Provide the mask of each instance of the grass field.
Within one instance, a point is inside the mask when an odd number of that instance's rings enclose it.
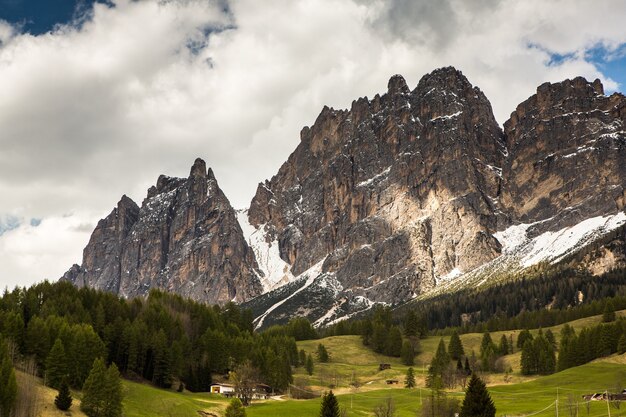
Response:
[[[599,361],[523,383],[488,387],[496,407],[498,416],[523,416],[534,413],[538,416],[554,416],[556,412],[557,393],[559,397],[559,414],[568,417],[581,416],[597,417],[608,415],[606,402],[589,402],[589,413],[587,413],[587,405],[582,398],[583,394],[615,389],[617,383],[626,383],[626,365],[622,357],[610,357],[608,361]],[[372,415],[373,408],[389,397],[393,398],[398,417],[414,417],[421,409],[420,395],[424,399],[430,392],[424,389],[387,389],[338,395],[339,405],[346,410],[348,417]],[[315,416],[319,413],[320,399],[294,401],[268,402],[251,406],[247,411],[248,417],[278,417]],[[626,403],[620,409],[610,406],[611,416],[626,416]],[[462,400],[463,394],[460,390],[447,394]]]
[[[397,411],[397,417],[414,417],[420,412],[422,400],[431,392],[424,388],[424,373],[441,337],[430,337],[421,341],[421,352],[416,359],[415,371],[418,388],[410,390],[402,388],[407,368],[397,359],[377,354],[363,346],[359,336],[337,336],[324,339],[298,342],[298,348],[314,355],[319,343],[323,343],[331,356],[330,363],[315,363],[314,376],[307,376],[303,368],[295,368],[294,378],[317,392],[322,392],[332,384],[341,406],[348,417],[372,416],[374,407],[392,397]],[[525,377],[519,374],[519,351],[505,358],[514,371],[505,383],[503,374],[483,375],[497,408],[497,416],[555,416],[557,392],[559,397],[559,415],[569,417],[596,417],[608,415],[607,404],[603,402],[584,403],[582,394],[617,390],[618,386],[626,386],[626,355],[616,355],[556,374],[542,377]],[[131,417],[164,416],[169,417],[197,417],[222,416],[228,400],[221,396],[204,393],[178,393],[174,391],[158,389],[146,384],[124,381],[124,416]],[[318,416],[321,399],[297,400],[283,398],[256,402],[246,410],[249,417],[279,417]],[[53,403],[56,391],[40,385],[38,408],[40,417],[84,416],[79,409],[79,393],[74,393],[75,402],[68,414],[56,410]],[[468,355],[473,350],[478,354],[482,334],[468,334],[460,336]],[[598,323],[602,317],[594,316],[569,323],[577,330]],[[618,409],[610,405],[611,416],[626,416],[626,404]],[[502,334],[513,334],[515,339],[519,331],[492,332],[492,338],[497,344]],[[459,388],[447,394],[462,400],[463,394]],[[379,363],[391,363],[391,370],[378,371]],[[398,379],[399,385],[386,385],[387,379]],[[557,337],[562,325],[551,328]],[[358,381],[358,389],[350,385],[353,380]],[[450,338],[444,337],[446,345]]]

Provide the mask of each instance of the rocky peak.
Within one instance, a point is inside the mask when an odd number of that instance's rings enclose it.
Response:
[[[447,67],[424,77],[412,93],[401,76],[391,76],[386,95],[354,100],[350,110],[323,109],[313,126],[303,130],[300,144],[275,177],[259,186],[249,209],[249,223],[258,227],[262,225],[269,241],[276,241],[280,248],[281,258],[292,266],[292,272],[297,275],[323,260],[323,271],[334,275],[343,288],[359,288],[358,294],[377,301],[398,302],[432,287],[438,279],[455,269],[468,269],[498,255],[498,242],[488,236],[498,220],[492,214],[500,180],[499,171],[503,157],[502,133],[494,119],[489,103],[459,71]]]
[[[388,83],[388,89],[387,93],[389,96],[404,95],[409,95],[410,91],[404,78],[401,75],[397,74],[391,77]]]
[[[201,301],[222,304],[232,300],[242,302],[257,295],[262,291],[257,265],[252,252],[245,240],[233,209],[219,187],[211,169],[207,171],[205,162],[198,158],[191,167],[189,178],[174,178],[163,175],[159,176],[156,186],[151,187],[140,209],[129,197],[123,196],[116,209],[98,224],[84,252],[82,266],[72,267],[62,278],[81,286],[87,286],[107,290],[126,297],[143,296],[152,288],[159,288],[175,292]]]
[[[530,223],[548,219],[552,228],[560,228],[574,224],[587,217],[615,212],[624,208],[624,190],[626,174],[626,153],[624,126],[626,122],[626,100],[620,93],[607,97],[599,80],[589,82],[581,77],[557,83],[545,83],[538,87],[536,94],[520,104],[505,125],[506,140],[510,155],[505,164],[503,188],[501,201],[516,222]]]

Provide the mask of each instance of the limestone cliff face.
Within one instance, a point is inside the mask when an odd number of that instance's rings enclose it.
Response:
[[[250,223],[265,230],[269,240],[278,240],[282,259],[292,265],[292,272],[297,275],[323,260],[322,271],[334,274],[343,288],[374,301],[399,302],[434,287],[438,278],[452,272],[469,270],[499,255],[499,243],[492,236],[500,220],[497,202],[505,151],[502,133],[493,116],[490,104],[481,91],[471,85],[460,72],[452,68],[443,68],[425,76],[412,92],[400,76],[391,77],[386,94],[354,101],[350,110],[342,111],[324,108],[312,127],[302,129],[300,143],[276,176],[260,185],[249,209]]]
[[[557,229],[575,224],[587,218],[614,213],[624,209],[626,201],[626,151],[624,126],[626,122],[626,97],[620,94],[605,96],[600,81],[589,82],[580,77],[553,84],[546,83],[538,87],[537,93],[519,105],[504,126],[509,155],[504,164],[501,202],[503,207],[516,222],[529,223],[551,219],[541,227]]]
[[[259,327],[305,314],[319,325],[364,311],[377,302],[397,304],[418,296],[485,282],[500,271],[527,267],[538,262],[576,262],[598,272],[625,263],[626,193],[626,98],[620,94],[605,96],[600,81],[589,82],[581,78],[539,86],[537,93],[519,105],[501,131],[485,95],[454,68],[441,68],[423,77],[412,91],[401,76],[391,77],[385,95],[355,100],[348,111],[324,108],[313,125],[302,130],[300,143],[272,179],[260,184],[247,212],[240,212],[245,236],[233,209],[202,160],[196,161],[188,178],[160,177],[140,207],[124,196],[109,216],[99,222],[84,253],[82,266],[74,265],[63,278],[81,286],[95,287],[130,297],[146,294],[150,288],[161,288],[208,303],[243,302],[255,312]]]
[[[207,171],[204,161],[197,159],[188,178],[175,178],[160,176],[156,186],[151,187],[141,209],[125,195],[108,217],[99,222],[84,252],[82,266],[73,266],[63,278],[78,285],[107,290],[126,297],[145,295],[151,288],[159,288],[210,303],[222,304],[232,300],[242,302],[260,294],[261,288],[256,262],[252,251],[246,243],[232,207],[219,187],[211,170]]]

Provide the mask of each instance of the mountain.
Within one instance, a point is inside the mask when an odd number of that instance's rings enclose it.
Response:
[[[156,186],[151,187],[140,209],[130,198],[123,196],[115,209],[97,225],[83,254],[82,266],[75,265],[61,278],[77,285],[105,290],[127,297],[145,296],[151,288],[165,289],[206,303],[221,304],[231,301],[242,302],[259,295],[262,291],[257,264],[253,253],[245,241],[234,210],[220,188],[211,170],[207,170],[204,160],[197,159],[192,167],[188,178],[159,177]]]
[[[398,74],[390,79],[386,94],[355,100],[347,111],[325,107],[312,126],[302,129],[298,146],[274,177],[260,184],[247,210],[234,211],[201,160],[196,162],[188,179],[161,177],[140,208],[124,196],[114,211],[98,225],[85,251],[82,267],[74,266],[64,277],[76,284],[102,288],[128,297],[141,295],[154,285],[208,302],[243,301],[255,314],[257,328],[304,314],[320,326],[365,311],[377,303],[394,305],[469,286],[488,285],[507,273],[543,262],[570,262],[598,273],[626,263],[625,206],[626,97],[618,93],[606,97],[601,83],[580,78],[539,86],[536,93],[518,106],[502,129],[496,122],[488,98],[459,71],[447,66],[424,76],[412,91]]]
[[[275,245],[296,276],[289,285],[249,301],[259,326],[285,321],[295,314],[310,316],[319,326],[353,315],[378,302],[395,305],[470,286],[488,285],[504,276],[542,262],[574,262],[598,274],[625,262],[624,204],[626,99],[620,94],[605,96],[601,83],[580,78],[538,86],[537,93],[519,105],[500,131],[486,97],[454,68],[442,68],[425,76],[411,92],[400,76],[393,76],[385,96],[356,100],[348,112],[324,109],[312,127],[303,129],[299,146],[271,180],[260,184],[249,210],[249,221]],[[317,262],[321,274],[314,278],[296,275]]]

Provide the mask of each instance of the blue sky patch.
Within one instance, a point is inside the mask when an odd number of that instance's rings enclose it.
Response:
[[[22,32],[26,32],[37,35],[49,32],[57,25],[70,23],[77,14],[90,9],[97,0],[0,0],[0,18],[18,27]],[[102,3],[112,4],[107,1],[99,1]]]
[[[598,45],[590,49],[585,52],[585,59],[595,65],[604,75],[618,83],[617,91],[626,92],[626,44],[622,44],[618,47],[610,50],[602,45]],[[567,60],[576,58],[576,53],[562,54],[551,53],[548,65],[559,65]],[[606,93],[610,94],[614,91],[605,87]],[[537,47],[532,44],[531,47]]]
[[[14,216],[8,215],[6,216],[0,217],[0,236],[1,236],[6,232],[13,230],[19,227],[20,225],[20,219]]]

